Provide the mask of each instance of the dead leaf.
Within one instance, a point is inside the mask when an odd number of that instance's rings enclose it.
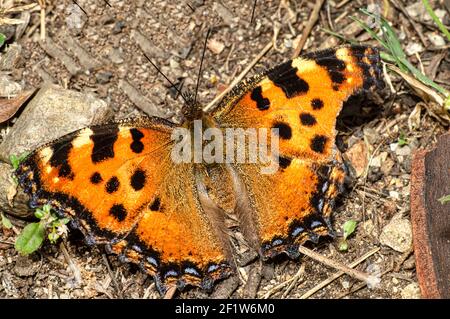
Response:
[[[368,163],[368,154],[366,145],[364,141],[360,141],[356,143],[346,152],[346,154],[351,164],[355,171],[356,175],[356,177],[360,177],[364,172]]]
[[[214,39],[209,39],[207,45],[208,49],[210,49],[215,55],[219,54],[223,51],[225,47],[224,43]]]
[[[0,99],[0,123],[2,123],[10,119],[18,110],[29,98],[34,92],[34,90],[31,90],[20,93],[16,97],[8,99],[9,98],[4,98]]]

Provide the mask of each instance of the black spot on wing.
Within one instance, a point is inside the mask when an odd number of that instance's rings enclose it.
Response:
[[[280,156],[279,159],[279,164],[282,169],[286,169],[291,163],[292,161],[292,159],[286,157]]]
[[[103,128],[97,127],[92,128],[93,134],[89,137],[93,142],[93,148],[92,152],[91,157],[93,163],[98,163],[103,161],[109,158],[114,158],[114,144],[118,137],[119,127],[114,127],[107,130]]]
[[[141,169],[137,169],[133,174],[131,178],[130,183],[132,187],[135,191],[141,190],[145,185],[146,180],[146,176],[145,172]]]
[[[117,191],[120,185],[120,183],[117,177],[115,176],[114,176],[110,178],[106,184],[105,189],[106,187],[106,192],[110,193],[109,194],[113,193]]]
[[[117,219],[119,222],[124,221],[127,215],[127,212],[125,208],[122,204],[114,204],[109,211],[110,215],[111,215]]]
[[[301,123],[305,126],[312,126],[316,124],[317,122],[315,117],[309,113],[301,113],[300,115],[300,119]]]
[[[131,128],[130,131],[132,138],[133,141],[130,146],[131,150],[135,153],[140,153],[142,152],[144,148],[144,144],[140,141],[144,136],[144,134],[139,130],[135,128]]]
[[[54,143],[51,147],[52,151],[52,155],[50,159],[50,166],[58,168],[58,176],[68,178],[73,180],[73,173],[68,161],[69,154],[72,148],[72,144],[71,141],[64,140]]]
[[[160,209],[160,199],[158,198],[156,198],[150,206],[150,210],[155,211],[159,211]]]
[[[313,151],[319,153],[323,153],[325,149],[326,144],[328,140],[329,139],[325,136],[321,135],[315,135],[311,142],[310,146]]]
[[[258,86],[254,88],[251,93],[251,99],[257,103],[257,108],[262,111],[265,110],[269,109],[270,105],[270,101],[268,98],[264,98],[262,95],[262,90],[261,86]]]
[[[93,184],[98,184],[103,181],[103,180],[99,172],[96,172],[92,174],[90,178],[90,182]]]
[[[281,88],[285,94],[287,98],[291,98],[296,96],[300,94],[306,94],[309,89],[308,83],[297,75],[297,68],[292,66],[292,61],[287,62],[282,64],[267,73],[267,75],[274,85]]]
[[[322,108],[323,108],[324,104],[322,100],[318,98],[314,98],[311,102],[311,105],[314,110],[318,110]]]
[[[283,139],[290,139],[292,136],[292,132],[291,128],[288,124],[281,122],[276,122],[275,124],[274,122],[273,128],[278,129],[278,135]]]

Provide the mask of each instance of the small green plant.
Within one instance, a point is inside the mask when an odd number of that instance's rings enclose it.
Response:
[[[1,223],[3,227],[7,229],[11,229],[13,226],[10,220],[2,213],[0,213],[1,217]]]
[[[6,38],[6,36],[4,34],[0,33],[0,47],[2,47],[5,42]]]
[[[17,170],[21,162],[27,157],[29,153],[27,152],[24,153],[18,156],[14,154],[10,155],[10,160],[11,164],[15,170]]]
[[[404,72],[413,74],[416,78],[418,80],[427,86],[431,87],[443,95],[448,99],[449,95],[448,91],[434,82],[409,62],[406,54],[403,50],[401,43],[395,31],[384,17],[375,15],[364,9],[360,9],[361,12],[380,22],[380,28],[382,32],[381,36],[377,35],[376,31],[369,27],[366,23],[355,17],[350,17],[355,21],[367,32],[369,33],[371,37],[377,40],[387,51],[380,53],[383,60],[394,63]]]
[[[407,140],[406,136],[404,132],[401,132],[398,139],[398,145],[401,147],[409,144],[408,139]]]
[[[349,220],[345,222],[342,228],[343,228],[343,237],[341,241],[340,240],[339,249],[341,251],[347,251],[348,249],[348,245],[347,238],[355,231],[357,224],[358,223],[354,220]]]
[[[442,205],[446,204],[450,202],[450,195],[445,195],[447,196],[444,196],[438,199]]]
[[[66,224],[69,222],[69,218],[58,218],[54,212],[52,212],[51,206],[47,204],[40,208],[36,209],[35,213],[35,217],[41,221],[28,224],[17,238],[15,244],[15,249],[24,255],[30,254],[38,249],[42,244],[45,238],[46,233],[48,233],[47,237],[51,243],[55,243],[59,238],[67,235],[67,228]]]
[[[29,153],[27,152],[24,153],[18,156],[14,155],[15,154],[10,155],[10,160],[12,167],[13,165],[14,170],[17,170],[21,162],[27,157]],[[16,184],[18,184],[18,181],[16,176],[14,175],[12,175],[12,177]]]
[[[438,26],[442,33],[447,37],[448,41],[450,41],[450,33],[444,25],[440,20],[432,8],[428,0],[422,0],[423,3],[425,7],[429,14]]]

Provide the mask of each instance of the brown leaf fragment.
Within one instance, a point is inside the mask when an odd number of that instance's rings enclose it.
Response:
[[[29,98],[34,92],[36,90],[29,90],[21,93],[12,98],[8,99],[9,98],[1,98],[0,101],[0,123],[2,123],[10,119]]]
[[[350,148],[346,153],[347,156],[351,164],[355,171],[357,177],[361,176],[364,172],[368,163],[367,149],[365,144],[364,141],[359,141]]]

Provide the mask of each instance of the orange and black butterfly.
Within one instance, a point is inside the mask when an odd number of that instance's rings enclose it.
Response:
[[[245,163],[213,164],[192,162],[174,163],[170,155],[176,143],[172,137],[172,132],[180,126],[160,118],[141,118],[85,128],[67,135],[34,151],[19,167],[16,174],[25,191],[31,195],[30,207],[36,207],[49,203],[59,215],[70,217],[72,226],[80,228],[89,244],[105,244],[110,251],[119,255],[121,259],[135,263],[154,277],[160,292],[164,293],[169,285],[177,285],[180,289],[187,285],[210,289],[216,281],[233,273],[234,269],[232,254],[225,224],[225,210],[234,210],[240,220],[240,228],[249,243],[258,250],[262,258],[267,259],[283,253],[294,259],[298,256],[298,246],[309,240],[316,242],[319,237],[332,234],[330,218],[337,197],[341,191],[345,174],[342,161],[335,147],[335,122],[344,102],[351,95],[362,90],[371,90],[381,85],[380,59],[377,49],[364,46],[344,46],[302,56],[242,82],[229,93],[212,113],[190,112],[181,127],[190,128],[193,120],[201,120],[206,126],[225,130],[231,128],[277,128],[279,137],[278,170],[273,174],[260,174],[261,163]]]

